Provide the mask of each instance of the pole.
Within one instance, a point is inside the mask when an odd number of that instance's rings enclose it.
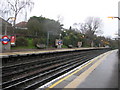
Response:
[[[61,38],[62,34],[59,34],[59,40],[61,40]]]
[[[61,40],[61,38],[62,34],[60,32],[59,36],[59,40]],[[61,48],[61,44],[57,46],[59,47],[57,48]]]
[[[5,25],[5,35],[7,35],[7,31],[8,21],[10,18],[8,18]]]
[[[119,67],[118,68],[120,73],[120,1],[118,3],[118,18],[119,16],[118,20],[119,18],[118,23],[118,47],[119,51],[118,52],[118,59],[119,57],[118,65]],[[120,74],[119,74],[118,78],[119,76],[118,81],[120,81]],[[120,88],[119,86],[118,88]]]
[[[47,33],[47,47],[48,49],[49,41],[49,30]]]
[[[118,21],[118,42],[119,54],[119,59],[120,57],[120,0],[118,3],[118,18],[119,16]]]
[[[7,35],[7,30],[8,22],[6,22],[5,27],[5,33],[3,34]]]
[[[94,43],[92,39],[91,46],[92,48],[94,45]]]

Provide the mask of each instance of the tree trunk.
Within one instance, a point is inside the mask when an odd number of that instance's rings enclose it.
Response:
[[[15,19],[13,23],[13,27],[15,27],[17,15],[17,13],[15,13]]]
[[[17,13],[16,12],[14,18],[15,18],[13,22],[13,35],[15,35],[15,27],[17,15]]]

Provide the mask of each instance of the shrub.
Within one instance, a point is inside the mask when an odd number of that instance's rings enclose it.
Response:
[[[62,45],[62,48],[69,48],[65,45]]]
[[[24,37],[17,37],[16,42],[16,46],[28,46],[28,40]]]
[[[34,39],[33,40],[33,45],[40,44],[45,44],[45,39],[41,38],[36,38]]]
[[[36,38],[34,39],[33,40],[33,45],[37,46],[35,45],[38,44],[40,41],[40,39]]]

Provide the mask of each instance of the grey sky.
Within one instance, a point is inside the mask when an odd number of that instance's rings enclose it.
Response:
[[[75,23],[80,23],[84,22],[86,18],[90,16],[99,17],[103,20],[103,25],[104,23],[103,29],[102,29],[104,33],[103,35],[108,36],[115,37],[115,33],[117,32],[118,28],[118,20],[116,19],[110,19],[106,17],[111,16],[118,16],[118,1],[120,0],[34,0],[35,4],[35,5],[32,11],[28,16],[28,20],[30,16],[41,16],[41,15],[48,18],[52,19],[57,20],[59,15],[63,17],[63,19],[62,23],[63,23],[65,28],[69,28],[71,26]]]

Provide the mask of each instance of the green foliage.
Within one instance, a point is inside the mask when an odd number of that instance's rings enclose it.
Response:
[[[45,44],[45,39],[43,38],[37,38],[33,39],[33,45],[35,46],[37,44]]]
[[[63,45],[62,44],[62,48],[69,48],[67,46]]]
[[[77,32],[73,29],[68,29],[70,30],[65,30],[67,31],[61,34],[65,37],[63,37],[63,41],[64,45],[68,46],[69,45],[73,45],[75,48],[77,45],[77,43],[82,41],[83,40],[81,36],[84,34],[82,34]],[[65,33],[66,33],[66,34],[65,35]]]
[[[118,44],[118,40],[110,40],[109,43],[110,41],[110,45],[109,46],[113,49],[115,49],[119,47]]]
[[[28,40],[24,37],[17,37],[16,42],[16,46],[28,46]]]
[[[28,42],[28,47],[33,47],[34,46],[33,41],[33,39],[31,38],[27,38]]]
[[[55,35],[59,34],[61,31],[62,25],[57,21],[50,19],[40,16],[41,17],[39,17],[34,16],[30,18],[27,24],[29,35],[41,37],[41,38],[47,36],[47,32],[51,32]]]
[[[14,34],[16,34],[20,36],[28,36],[29,34],[27,29],[15,29],[14,32]]]
[[[25,38],[26,41],[27,39],[28,45],[27,46],[19,45],[14,46],[16,47],[12,47],[12,49],[18,49],[16,50],[21,49],[35,49],[36,48],[33,44],[33,39],[30,38],[21,37],[23,38]],[[22,38],[20,37],[17,37],[17,40],[19,40],[19,38]],[[19,44],[18,42],[16,43]]]
[[[30,18],[27,24],[28,30],[28,35],[33,37],[37,37],[33,40],[33,43],[34,45],[38,43],[41,44],[46,44],[47,40],[48,38],[49,40],[49,46],[53,46],[55,42],[55,39],[59,38],[59,33],[60,35],[61,31],[63,25],[62,25],[57,21],[50,19],[40,16],[41,17],[38,17],[34,16]],[[49,33],[49,38],[48,36]]]
[[[21,48],[22,47],[31,48],[35,48],[36,43],[37,44],[46,45],[46,44],[48,40],[48,46],[52,48],[55,46],[55,40],[57,39],[61,39],[63,40],[63,44],[62,48],[67,48],[67,46],[72,45],[74,47],[76,47],[78,43],[78,42],[82,42],[82,47],[91,47],[91,43],[93,42],[93,47],[97,47],[101,46],[99,47],[109,46],[113,48],[117,48],[118,46],[117,42],[116,40],[112,40],[104,37],[105,36],[97,36],[95,33],[96,30],[97,32],[97,28],[94,32],[93,28],[92,31],[89,29],[86,32],[87,33],[83,33],[86,29],[86,24],[83,29],[83,30],[83,32],[79,31],[75,29],[74,29],[71,27],[68,29],[61,30],[63,25],[62,25],[57,21],[40,16],[41,17],[39,17],[34,16],[30,18],[27,24],[28,29],[26,30],[18,30],[14,32],[17,33],[15,32],[19,33],[21,35],[27,36],[27,38],[21,37],[17,38],[16,45]],[[90,23],[89,23],[90,25],[92,24]],[[91,27],[93,26],[88,27],[90,28]],[[61,33],[61,37],[60,35]],[[28,37],[29,35],[29,39]]]

